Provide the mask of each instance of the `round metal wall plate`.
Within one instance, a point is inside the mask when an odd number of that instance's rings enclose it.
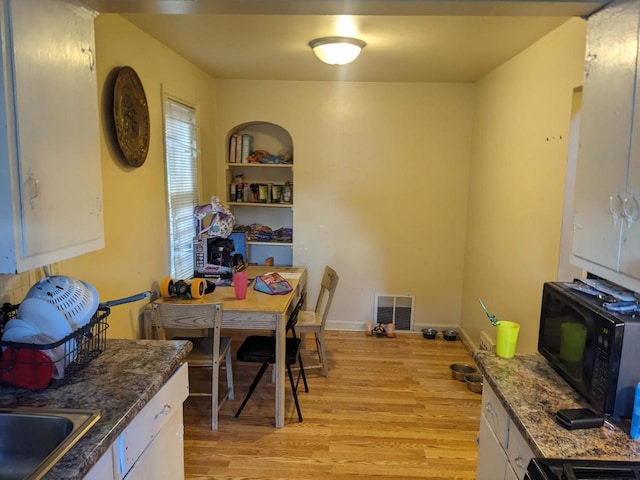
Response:
[[[150,132],[150,126],[148,106],[144,90],[138,75],[131,67],[125,66],[118,71],[115,82],[113,111],[115,127],[118,144],[127,163],[134,167],[139,167],[145,162],[149,148]]]

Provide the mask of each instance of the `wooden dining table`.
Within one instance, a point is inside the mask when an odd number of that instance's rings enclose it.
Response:
[[[302,267],[250,266],[245,269],[251,281],[245,299],[236,300],[234,286],[216,286],[215,290],[199,299],[173,297],[156,299],[155,303],[170,302],[191,304],[212,303],[222,303],[223,312],[221,324],[214,326],[213,359],[217,359],[219,355],[219,341],[221,329],[265,330],[274,331],[276,338],[275,391],[275,428],[284,427],[285,399],[285,367],[286,323],[289,316],[299,299],[306,292],[307,270]],[[254,290],[255,277],[274,271],[280,273],[293,287],[292,292],[284,295],[271,295]],[[214,385],[212,407],[217,409],[218,403],[217,387],[218,383],[218,368],[214,367],[213,378]]]

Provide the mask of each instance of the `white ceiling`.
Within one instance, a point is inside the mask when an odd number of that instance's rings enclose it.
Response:
[[[421,0],[388,2],[373,0],[335,1],[197,0],[83,0],[101,12],[121,13],[130,21],[216,78],[235,79],[378,81],[383,82],[473,82],[524,49],[573,16],[589,14],[605,2],[510,1],[472,2]],[[329,66],[316,59],[307,44],[313,38],[334,35],[356,36],[368,43],[356,62],[343,66]]]

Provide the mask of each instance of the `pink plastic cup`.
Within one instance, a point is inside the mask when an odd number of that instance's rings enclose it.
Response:
[[[233,279],[235,294],[236,299],[241,300],[246,298],[247,289],[248,285],[248,274],[245,272],[238,272],[234,274]]]

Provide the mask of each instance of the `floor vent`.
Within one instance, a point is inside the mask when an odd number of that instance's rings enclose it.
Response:
[[[480,336],[479,346],[479,350],[483,350],[496,352],[495,351],[495,343],[494,341],[489,335],[486,331],[481,331]]]
[[[374,315],[374,323],[387,324],[393,323],[395,330],[402,331],[411,331],[413,327],[414,317],[414,305],[415,297],[410,295],[402,295],[376,294],[375,298]]]

